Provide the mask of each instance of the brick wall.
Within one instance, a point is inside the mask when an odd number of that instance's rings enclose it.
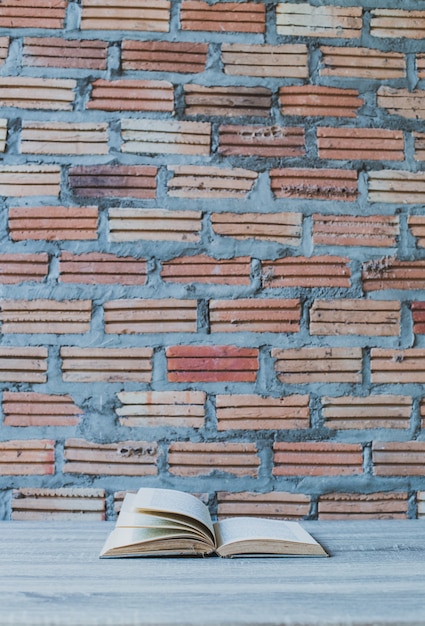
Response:
[[[113,519],[125,491],[144,486],[170,486],[201,494],[219,516],[249,514],[291,518],[388,517],[425,517],[425,81],[425,0],[406,0],[398,10],[391,0],[329,0],[322,2],[148,0],[0,0],[0,515],[5,519]]]

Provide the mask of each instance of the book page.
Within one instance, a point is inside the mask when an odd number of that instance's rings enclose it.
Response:
[[[109,535],[99,556],[134,556],[170,554],[208,554],[212,552],[214,548],[211,542],[208,542],[204,539],[198,538],[186,530],[159,528],[131,528],[116,527]]]

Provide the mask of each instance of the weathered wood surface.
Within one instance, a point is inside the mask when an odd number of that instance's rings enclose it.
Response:
[[[207,559],[185,558],[118,559],[100,560],[97,554],[113,525],[109,523],[0,522],[0,626],[135,626],[140,625],[171,626],[225,626],[229,625],[314,626],[425,626],[425,521],[421,520],[302,522],[332,555],[330,559],[312,558]]]

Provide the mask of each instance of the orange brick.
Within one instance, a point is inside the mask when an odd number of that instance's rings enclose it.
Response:
[[[425,349],[412,348],[403,350],[389,350],[377,348],[372,348],[371,353],[371,379],[373,384],[393,384],[414,383],[421,384],[425,382]]]
[[[22,62],[24,66],[35,67],[49,67],[98,70],[107,70],[107,52],[108,46],[107,42],[98,40],[90,40],[78,39],[72,40],[59,37],[54,38],[32,37],[26,37],[24,41]]]
[[[376,37],[390,37],[416,39],[422,39],[425,26],[425,11],[417,11],[399,10],[394,8],[386,9],[372,9],[371,30],[371,34]]]
[[[276,442],[273,447],[274,459],[273,476],[350,476],[362,473],[362,444],[357,444],[326,442]]]
[[[302,221],[303,217],[301,213],[288,212],[270,213],[262,213],[212,213],[211,220],[213,229],[217,234],[240,240],[254,239],[255,240],[275,241],[288,246],[297,246],[301,244],[302,228]]]
[[[417,89],[410,91],[406,89],[398,89],[386,86],[382,86],[378,89],[377,96],[377,103],[379,107],[386,109],[388,113],[410,119],[425,119],[424,91]]]
[[[36,240],[56,241],[61,240],[88,240],[97,238],[98,214],[98,208],[94,206],[90,207],[40,206],[33,207],[10,207],[9,212],[9,219],[8,223],[10,236],[13,241]]]
[[[359,430],[384,428],[397,429],[408,429],[410,425],[410,416],[412,408],[412,398],[407,396],[383,395],[370,395],[365,397],[361,396],[322,397],[323,414],[325,421],[325,426],[330,429],[345,430],[355,429]]]
[[[355,201],[358,195],[357,180],[357,172],[353,170],[325,169],[311,169],[283,168],[270,170],[271,186],[272,190],[276,198],[300,198],[322,200],[330,200]]]
[[[45,383],[47,380],[47,359],[48,355],[47,348],[43,347],[0,347],[0,382],[37,383]]]
[[[10,39],[6,36],[7,37],[0,37],[0,67],[2,66],[8,55]]]
[[[105,332],[123,335],[142,333],[150,333],[197,332],[197,301],[170,298],[153,300],[147,299],[123,299],[106,302],[104,306]]]
[[[193,199],[202,198],[212,199],[221,198],[219,199],[228,198],[242,199],[246,198],[254,186],[258,176],[257,172],[240,168],[228,169],[210,166],[178,165],[167,167],[173,172],[173,176],[168,182],[168,195],[172,197]]]
[[[288,157],[303,156],[305,153],[305,136],[303,127],[254,126],[236,125],[222,125],[219,130],[219,144],[218,151],[225,156],[250,156],[273,157]]]
[[[218,510],[218,518],[222,519],[227,517],[250,516],[274,519],[301,519],[309,514],[310,502],[310,497],[303,494],[275,491],[267,493],[241,492],[237,493],[217,492]]]
[[[59,29],[63,28],[67,4],[67,0],[32,0],[28,1],[18,0],[2,0],[0,8],[0,28],[30,28]]]
[[[211,124],[204,122],[187,122],[163,120],[139,119],[125,119],[121,121],[122,140],[121,151],[125,153],[173,154],[194,155],[209,155],[211,139]]]
[[[12,76],[13,77],[0,77],[0,105],[4,107],[12,107],[28,109],[72,111],[75,94],[74,92],[77,85],[76,81],[71,79],[53,79],[48,78]]]
[[[425,469],[425,441],[389,442],[384,442],[374,441],[372,448],[372,457],[374,472],[376,476],[423,476]]]
[[[168,373],[168,381],[174,382],[255,382],[259,365],[259,349],[243,348],[235,346],[223,346],[219,345],[209,346],[190,346],[180,345],[167,348],[166,352]]]
[[[125,72],[134,70],[143,71],[177,72],[180,73],[200,73],[204,71],[207,58],[208,44],[188,42],[150,41],[124,40],[122,44],[121,56],[122,68]]]
[[[350,493],[330,493],[319,496],[318,507],[318,516],[320,520],[358,519],[356,520],[373,519],[403,519],[407,518],[408,510],[408,494],[401,492],[379,492],[366,494]]]
[[[79,347],[61,347],[62,369],[63,380],[73,382],[136,382],[147,383],[151,382],[153,348],[80,348]]]
[[[156,183],[157,167],[145,165],[99,165],[97,166],[78,166],[69,168],[69,183],[74,194],[78,196],[103,198],[112,197],[124,197],[143,199],[155,199],[156,193]]]
[[[415,334],[421,334],[425,333],[425,302],[421,301],[415,301],[411,303],[412,312],[413,326],[413,330]]]
[[[385,290],[394,289],[407,290],[423,289],[425,284],[425,260],[409,261],[400,261],[392,257],[381,257],[383,258],[373,259],[364,264],[362,273],[363,289],[367,292],[379,290]]]
[[[46,253],[38,254],[0,254],[0,284],[17,284],[29,281],[41,282],[45,279],[48,273],[48,267],[49,259]]]
[[[383,129],[318,127],[317,132],[319,157],[325,159],[354,160],[382,160],[387,161],[404,160],[404,136],[403,131],[395,131]]]
[[[60,167],[55,165],[22,165],[12,166],[4,165],[0,167],[0,196],[19,197],[42,196],[58,196],[60,192]]]
[[[71,397],[67,395],[57,395],[33,392],[14,392],[4,391],[3,398],[4,426],[24,427],[33,426],[39,427],[46,426],[76,426],[79,422],[80,418],[84,412],[76,405]]]
[[[256,477],[260,463],[255,443],[224,442],[212,443],[174,442],[169,447],[168,455],[169,469],[170,474],[189,477],[194,476],[208,475],[216,472],[230,474],[241,477],[246,476]]]
[[[383,170],[369,172],[368,181],[368,187],[369,191],[368,196],[370,202],[380,202],[410,204],[423,203],[425,198],[425,172],[411,172],[403,170]]]
[[[275,360],[275,368],[279,382],[290,384],[309,384],[317,382],[326,383],[362,383],[362,348],[316,347],[318,348],[300,348],[288,349],[272,348],[271,355]]]
[[[253,394],[216,395],[217,430],[224,431],[233,429],[246,430],[261,430],[302,429],[309,428],[310,419],[309,400],[309,395],[292,395],[284,397],[265,397]]]
[[[98,444],[80,439],[68,439],[65,443],[64,459],[65,457],[64,473],[95,475],[135,476],[157,475],[158,446],[156,442],[136,441],[124,441],[116,443]]]
[[[198,255],[190,257],[178,257],[162,263],[161,277],[165,282],[184,283],[203,283],[229,285],[250,285],[250,261],[249,257],[238,257],[222,260],[214,259],[205,255]]]
[[[211,332],[262,332],[287,333],[298,332],[300,328],[300,318],[301,314],[300,301],[296,299],[260,299],[244,298],[235,300],[211,300],[209,305],[210,317],[210,326]]]
[[[406,63],[405,56],[401,53],[387,51],[383,52],[379,50],[369,48],[353,47],[337,47],[323,46],[320,48],[322,55],[322,63],[320,71],[321,76],[373,79],[376,80],[385,80],[401,78],[405,78],[406,74]]]
[[[146,260],[131,257],[119,257],[112,254],[94,252],[78,255],[63,250],[60,259],[60,281],[64,283],[101,284],[144,285],[146,281]]]
[[[322,86],[303,85],[299,86],[281,87],[279,91],[279,98],[282,114],[290,116],[306,116],[310,117],[315,116],[355,118],[359,109],[363,104],[363,100],[359,96],[358,90],[352,89],[345,89]]]
[[[199,242],[200,237],[202,213],[197,211],[153,209],[127,208],[110,208],[109,213],[109,240],[113,242],[135,241],[140,240],[159,241]]]
[[[185,113],[189,116],[201,115],[218,116],[252,116],[267,117],[270,115],[271,103],[271,90],[265,87],[223,86],[216,86],[212,87],[187,83],[184,88]]]
[[[21,520],[94,521],[104,521],[106,512],[105,491],[101,489],[85,488],[67,488],[49,489],[22,488],[13,490],[12,499],[12,520]]]
[[[95,109],[107,111],[140,111],[173,112],[174,106],[174,101],[173,86],[170,82],[157,80],[118,80],[110,81],[102,79],[97,79],[92,84],[92,90],[90,99],[87,105],[87,109]]]
[[[97,0],[82,0],[82,9],[81,28],[93,30],[127,30],[161,32],[169,32],[170,10],[170,0],[139,0],[129,3],[128,0],[103,0],[100,2]]]
[[[322,6],[313,6],[307,3],[296,4],[284,2],[277,5],[276,11],[277,33],[284,36],[299,36],[337,38],[357,38],[361,36],[362,20],[362,7]]]
[[[401,306],[400,301],[378,301],[354,299],[342,299],[340,300],[315,300],[310,309],[310,335],[354,335],[377,336],[400,336]]]
[[[0,152],[4,153],[6,149],[8,120],[6,119],[0,119]]]
[[[20,154],[67,155],[88,155],[92,154],[103,155],[108,154],[109,150],[108,143],[108,126],[104,123],[81,123],[59,122],[33,122],[23,121],[22,126],[20,149]]]
[[[357,215],[335,215],[313,214],[313,241],[314,245],[332,246],[355,246],[386,247],[395,247],[399,233],[399,216],[387,215],[359,216]]]
[[[206,393],[201,391],[156,391],[136,392],[121,392],[116,395],[122,404],[116,411],[121,425],[128,427],[159,427],[164,426],[168,428],[202,428],[205,424],[205,411]]]
[[[243,45],[234,43],[232,44],[222,44],[222,60],[225,74],[232,75],[254,76],[265,78],[269,77],[284,78],[308,78],[308,50],[305,44],[275,45]]]
[[[315,257],[285,257],[269,261],[265,259],[262,263],[262,280],[264,288],[289,287],[304,287],[308,288],[325,287],[343,287],[348,288],[350,284],[351,273],[348,264],[348,258],[333,256],[319,256]]]
[[[0,314],[1,330],[2,334],[17,333],[31,334],[36,333],[56,334],[87,333],[90,329],[92,309],[92,302],[88,300],[57,301],[50,299],[37,299],[35,300],[0,300]]]
[[[10,440],[10,441],[0,441],[0,475],[9,475],[13,476],[26,475],[47,475],[54,474],[55,454],[54,446],[55,442],[51,440]]]
[[[183,0],[180,12],[180,18],[182,30],[229,32],[264,33],[265,29],[265,6],[252,2],[245,2],[241,3],[231,2],[218,2],[214,5],[210,5],[206,2],[197,0]]]

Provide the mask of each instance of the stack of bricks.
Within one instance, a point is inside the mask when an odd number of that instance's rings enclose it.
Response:
[[[113,519],[124,491],[144,486],[174,487],[202,495],[218,516],[250,514],[287,518],[425,517],[425,42],[425,0],[408,0],[397,10],[392,0],[297,1],[107,0],[0,0],[0,34],[0,515],[5,519]]]

